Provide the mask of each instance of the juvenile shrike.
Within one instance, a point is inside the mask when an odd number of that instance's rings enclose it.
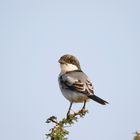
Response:
[[[74,56],[70,55],[63,55],[59,60],[60,65],[61,69],[61,71],[59,75],[58,82],[59,80],[59,85],[62,93],[66,99],[70,101],[70,105],[69,109],[67,113],[67,117],[69,116],[71,108],[73,103],[84,103],[82,110],[86,109],[85,108],[86,102],[90,99],[91,99],[103,105],[109,104],[108,103],[108,102],[100,98],[94,94],[94,90],[91,82],[88,77],[81,69],[79,60]]]

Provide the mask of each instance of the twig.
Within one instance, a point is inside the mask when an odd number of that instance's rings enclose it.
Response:
[[[64,118],[60,121],[57,120],[57,117],[53,116],[51,116],[51,117],[47,119],[46,123],[52,123],[56,125],[51,129],[50,130],[51,132],[47,134],[46,133],[47,138],[51,138],[51,140],[67,140],[67,137],[65,137],[69,134],[69,130],[68,132],[65,128],[72,125],[73,123],[78,121],[78,115],[81,119],[81,117],[83,118],[86,114],[87,112],[88,114],[88,110],[82,109],[84,110],[81,110],[72,114],[71,113],[68,117]]]

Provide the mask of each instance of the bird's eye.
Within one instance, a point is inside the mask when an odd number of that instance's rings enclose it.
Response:
[[[74,64],[74,60],[72,59],[71,58],[70,63]]]

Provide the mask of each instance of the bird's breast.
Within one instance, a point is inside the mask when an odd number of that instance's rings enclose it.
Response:
[[[63,89],[61,88],[62,93],[65,98],[71,102],[75,102],[79,103],[77,102],[81,103],[79,102],[84,102],[84,101],[89,99],[87,96],[82,93],[77,92],[65,89]]]

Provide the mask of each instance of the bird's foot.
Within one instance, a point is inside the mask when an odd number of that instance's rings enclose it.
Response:
[[[70,113],[71,112],[67,113],[66,118],[69,119],[70,117]]]
[[[66,119],[69,119],[70,118],[70,114],[67,114]]]
[[[84,108],[82,108],[79,112],[80,116],[83,117],[87,112],[88,114],[88,110]]]

